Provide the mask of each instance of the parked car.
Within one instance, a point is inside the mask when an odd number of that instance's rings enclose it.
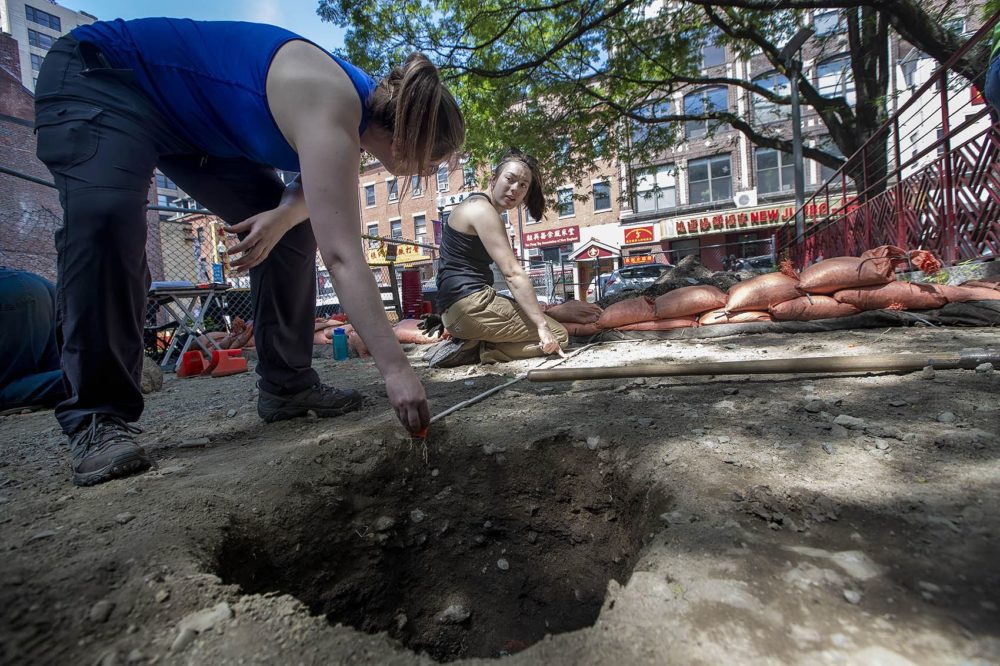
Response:
[[[741,271],[747,271],[757,273],[765,273],[771,271],[774,267],[773,259],[771,255],[761,255],[759,256],[747,257],[737,260],[736,265],[736,270]]]
[[[590,283],[587,290],[585,300],[591,303],[596,302],[599,298],[604,296],[607,283],[610,279],[612,275],[611,273],[605,273],[594,277]]]
[[[656,263],[624,267],[613,271],[607,283],[602,298],[625,292],[639,292],[652,285],[668,266]]]

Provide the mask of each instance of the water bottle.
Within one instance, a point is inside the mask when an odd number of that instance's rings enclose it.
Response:
[[[348,359],[348,345],[346,331],[342,328],[336,328],[333,332],[332,339],[333,355],[334,359],[339,361]]]

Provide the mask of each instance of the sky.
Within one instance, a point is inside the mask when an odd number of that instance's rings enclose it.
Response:
[[[118,18],[126,19],[156,16],[180,17],[201,20],[238,20],[274,24],[290,30],[330,50],[342,48],[344,32],[341,28],[320,20],[316,13],[317,0],[172,0],[155,2],[151,0],[59,0],[57,4],[79,11],[84,11],[103,20]]]

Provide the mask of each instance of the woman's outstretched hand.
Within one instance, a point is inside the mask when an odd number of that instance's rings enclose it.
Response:
[[[224,232],[236,234],[244,233],[248,234],[242,240],[227,251],[230,255],[239,253],[243,253],[231,262],[232,268],[236,270],[247,270],[262,263],[290,227],[287,219],[286,210],[280,207],[260,213],[237,224],[225,227]]]
[[[539,329],[540,344],[539,345],[542,351],[546,354],[558,353],[561,357],[566,357],[565,353],[563,352],[559,343],[552,331],[547,326]]]
[[[424,388],[411,367],[408,365],[397,372],[388,372],[384,374],[387,396],[403,426],[412,433],[416,433],[427,428],[430,423],[430,413]]]

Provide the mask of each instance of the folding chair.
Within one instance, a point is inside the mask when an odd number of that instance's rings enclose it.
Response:
[[[194,342],[205,355],[211,356],[212,349],[222,350],[220,346],[205,333],[204,319],[214,303],[230,288],[228,284],[210,283],[196,285],[189,282],[153,282],[148,293],[149,298],[162,308],[177,325],[160,365],[164,371],[176,371],[184,355]],[[175,360],[171,362],[175,352],[178,352]],[[179,344],[183,337],[183,345]]]

